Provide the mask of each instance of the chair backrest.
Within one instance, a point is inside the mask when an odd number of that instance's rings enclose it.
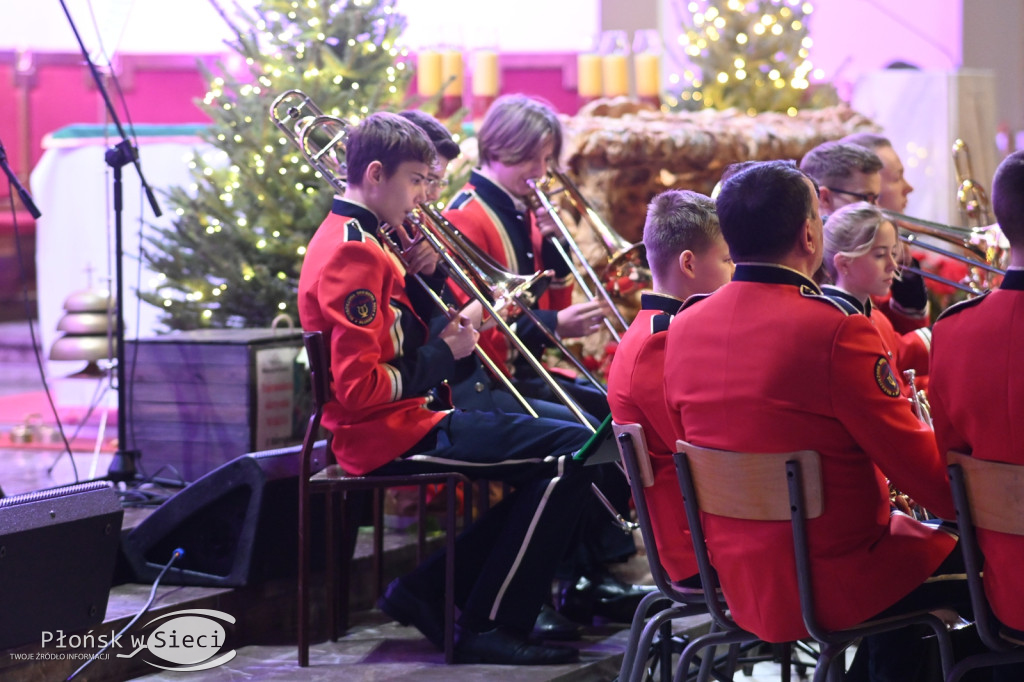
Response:
[[[963,554],[972,606],[979,637],[986,646],[995,651],[1008,651],[1016,646],[1000,636],[1000,626],[992,611],[984,590],[982,575],[984,560],[975,532],[977,528],[1024,536],[1024,466],[978,459],[957,451],[949,451],[947,455],[948,469],[960,536],[959,543]]]
[[[703,512],[736,519],[772,521],[791,521],[791,507],[787,492],[788,488],[786,462],[799,461],[803,478],[805,518],[811,519],[821,515],[823,507],[820,458],[817,452],[808,450],[783,453],[743,453],[702,448],[681,440],[677,442],[677,450],[686,453],[699,509]]]
[[[622,463],[627,475],[652,576],[656,585],[663,594],[676,601],[689,604],[703,602],[703,597],[700,592],[680,589],[672,583],[661,561],[655,538],[645,490],[653,485],[654,479],[653,469],[643,427],[637,423],[621,424],[613,422],[612,426]]]
[[[631,444],[633,457],[637,470],[637,478],[641,488],[647,488],[652,486],[654,482],[653,468],[643,428],[639,423],[620,424],[613,421],[612,428],[619,446],[620,457],[632,483],[633,475],[629,473],[629,469],[622,445],[627,442]]]
[[[816,451],[799,451],[784,453],[741,453],[698,447],[681,440],[677,444],[675,461],[685,508],[706,598],[712,600],[712,591],[718,588],[717,575],[710,563],[699,512],[741,520],[770,521],[790,521],[793,525],[797,579],[805,623],[812,634],[818,631],[810,585],[809,566],[804,519],[820,517],[823,509],[823,500],[820,457]],[[709,601],[709,611],[722,628],[737,627],[717,606],[717,601]]]
[[[959,466],[963,473],[963,479],[973,527],[1016,535],[1024,535],[1024,465],[1020,465],[984,460],[951,450],[947,455],[947,464]]]
[[[304,435],[300,459],[300,495],[305,495],[309,477],[313,471],[312,454],[320,432],[320,425],[324,407],[333,397],[330,388],[330,367],[328,350],[321,331],[304,332],[303,339],[309,364],[313,404]],[[325,465],[334,461],[328,446]]]
[[[330,364],[326,344],[320,331],[304,332],[303,338],[310,369],[314,410],[321,409],[331,399],[330,384]]]

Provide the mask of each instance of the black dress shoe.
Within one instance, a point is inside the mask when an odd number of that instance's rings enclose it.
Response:
[[[574,641],[581,639],[583,629],[580,624],[562,615],[548,604],[544,604],[536,620],[532,633],[533,638],[545,640]]]
[[[433,602],[417,595],[403,585],[400,579],[395,579],[387,587],[384,594],[378,600],[377,605],[380,610],[402,625],[413,625],[438,649],[444,650],[444,631],[443,604]]]
[[[564,615],[579,622],[588,623],[596,616],[617,623],[630,623],[634,613],[642,598],[658,588],[651,586],[625,584],[609,573],[602,571],[596,575],[581,577],[563,589],[560,611]]]
[[[523,637],[506,628],[499,626],[491,630],[479,633],[468,631],[463,631],[455,650],[456,663],[475,664],[528,665],[547,665],[571,663],[578,660],[579,652],[574,648],[566,646],[534,644]]]

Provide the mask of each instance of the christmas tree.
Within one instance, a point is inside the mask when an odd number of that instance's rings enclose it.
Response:
[[[305,92],[325,113],[351,122],[377,110],[402,108],[411,73],[395,43],[406,22],[394,9],[394,0],[261,0],[255,10],[246,12],[235,6],[232,15],[217,7],[234,34],[228,46],[244,59],[245,73],[233,75],[220,63],[217,74],[206,72],[210,90],[199,105],[213,121],[202,137],[214,150],[195,155],[190,165],[193,186],[173,188],[166,193],[176,215],[172,227],[157,229],[147,245],[145,260],[161,280],[152,292],[139,292],[142,299],[165,310],[161,320],[173,329],[268,326],[282,312],[297,321],[296,302],[297,281],[306,244],[328,210],[333,195],[327,182],[309,166],[295,145],[270,121],[269,112],[275,97],[293,88]]]
[[[683,30],[677,41],[691,66],[676,78],[681,86],[679,97],[668,104],[677,108],[736,108],[752,115],[764,111],[786,111],[794,116],[799,108],[827,106],[836,102],[835,92],[830,86],[811,86],[813,66],[808,58],[812,43],[807,26],[814,7],[806,0],[690,0],[683,15]]]

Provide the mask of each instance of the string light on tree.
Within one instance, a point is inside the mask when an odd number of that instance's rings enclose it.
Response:
[[[812,41],[808,34],[809,19],[813,12],[813,4],[801,0],[690,0],[675,44],[693,67],[670,77],[670,83],[678,83],[678,99],[667,102],[676,108],[737,108],[752,114],[763,111],[784,111],[794,116],[800,108],[828,106],[838,101],[833,88],[819,83],[812,85],[810,78],[820,79],[824,74],[814,70],[809,58]]]
[[[213,0],[231,31],[230,49],[239,56],[240,74],[221,64],[216,73],[205,71],[209,90],[198,104],[213,122],[202,137],[217,153],[194,156],[189,163],[192,183],[167,191],[174,215],[172,227],[154,229],[143,256],[157,276],[141,297],[162,310],[162,320],[172,329],[235,326],[267,326],[282,311],[297,319],[295,291],[306,244],[328,210],[333,193],[322,189],[326,184],[268,118],[269,105],[278,94],[290,89],[302,89],[325,111],[354,123],[376,109],[402,109],[411,74],[404,64],[408,51],[394,47],[406,20],[394,10],[395,0],[260,0],[252,11],[231,0]]]

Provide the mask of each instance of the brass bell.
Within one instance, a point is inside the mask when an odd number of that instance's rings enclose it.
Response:
[[[114,305],[109,293],[104,290],[82,290],[71,294],[64,302],[65,315],[58,321],[57,330],[65,334],[55,340],[50,350],[50,359],[57,361],[70,361],[83,360],[88,363],[84,369],[77,373],[78,376],[100,376],[104,373],[97,363],[104,359],[110,359],[116,356],[116,342],[111,331],[114,324]]]

